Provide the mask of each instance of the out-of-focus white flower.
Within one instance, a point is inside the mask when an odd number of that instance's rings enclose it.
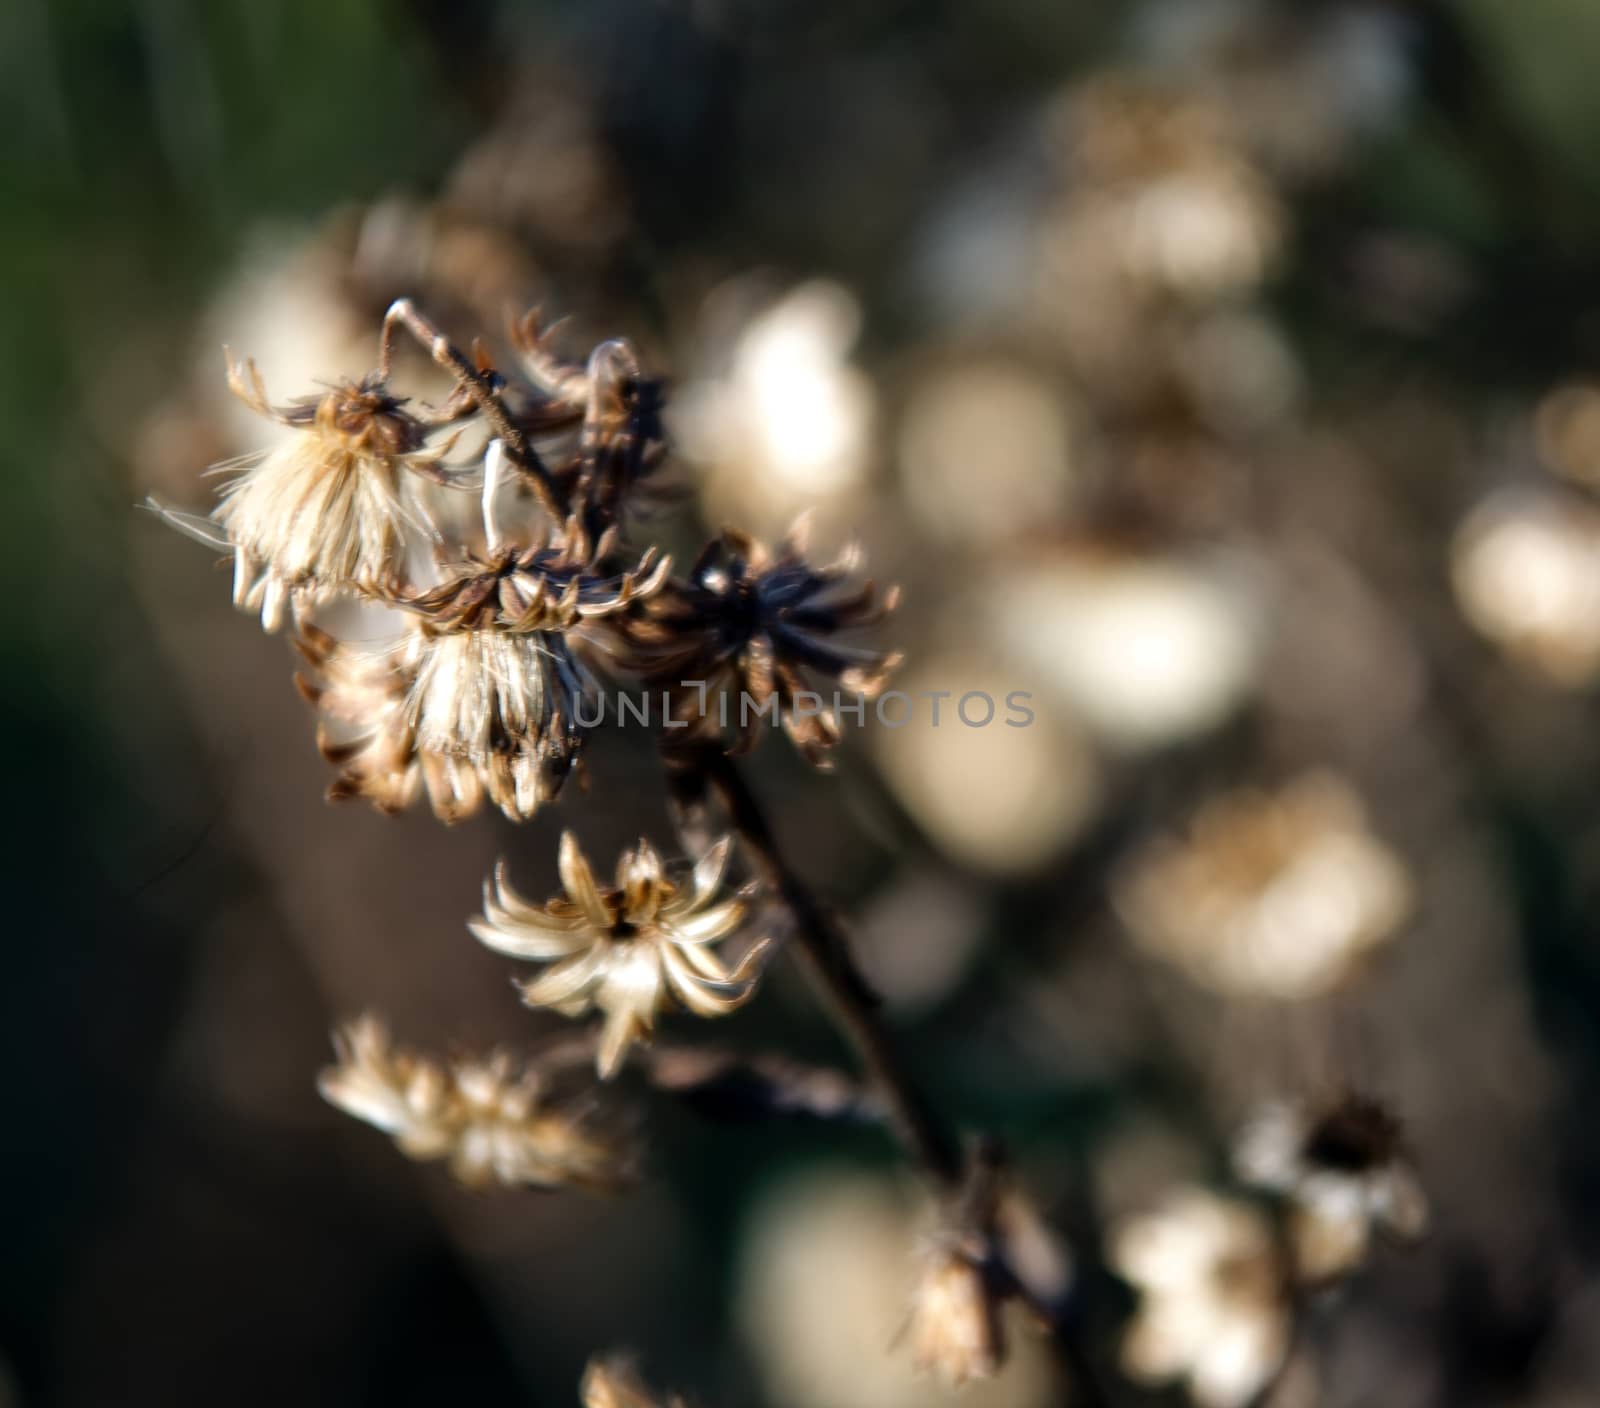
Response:
[[[848,289],[818,279],[796,287],[746,324],[733,346],[726,375],[684,388],[673,421],[684,455],[707,471],[706,493],[718,515],[751,524],[762,533],[788,522],[800,509],[826,504],[860,487],[866,466],[876,403],[871,383],[847,358],[859,330],[860,310]]]
[[[744,1239],[737,1304],[770,1401],[780,1408],[925,1408],[937,1395],[906,1344],[919,1234],[901,1189],[883,1178],[829,1170],[782,1184],[758,1204]],[[969,1382],[960,1400],[973,1408],[1037,1408],[1056,1401],[1046,1351],[1038,1336],[1013,1335],[1006,1362],[995,1377]]]
[[[1469,517],[1458,534],[1453,551],[1453,578],[1458,601],[1468,620],[1512,658],[1536,670],[1558,685],[1577,686],[1591,683],[1600,673],[1600,514],[1587,506],[1549,495],[1494,495]]]
[[[1115,882],[1117,907],[1141,947],[1184,968],[1196,980],[1230,995],[1303,999],[1326,993],[1351,976],[1362,960],[1391,937],[1409,912],[1413,890],[1405,865],[1368,828],[1361,800],[1344,782],[1329,774],[1313,772],[1273,794],[1244,789],[1203,806],[1182,836],[1166,836],[1148,845]]]
[[[1265,1219],[1249,1206],[1190,1187],[1174,1194],[1155,1212],[1127,1219],[1112,1232],[1110,1262],[1140,1293],[1142,1304],[1123,1341],[1123,1363],[1132,1378],[1154,1384],[1185,1380],[1201,1408],[1245,1408],[1278,1372],[1289,1346],[1289,1312],[1272,1233]]]
[[[1400,1125],[1381,1104],[1360,1097],[1348,1096],[1320,1110],[1289,1102],[1276,1102],[1263,1109],[1240,1133],[1234,1152],[1235,1167],[1244,1181],[1287,1197],[1293,1207],[1293,1235],[1298,1273],[1310,1282],[1326,1281],[1355,1271],[1367,1257],[1374,1229],[1409,1242],[1424,1234],[1428,1217],[1427,1199],[1402,1148]]]
[[[1259,665],[1259,608],[1242,583],[1200,564],[1093,548],[1002,574],[988,596],[998,641],[1031,672],[1051,682],[1070,706],[1109,745],[1134,750],[1158,747],[1201,733],[1224,722],[1250,691]]]
[[[1034,532],[1064,517],[1074,485],[1071,410],[1060,389],[1022,365],[996,359],[933,372],[916,388],[904,410],[898,441],[899,472],[910,507],[931,536],[946,541],[992,544]]]
[[[368,1015],[347,1024],[334,1036],[339,1063],[322,1071],[318,1089],[331,1104],[388,1134],[408,1157],[421,1161],[447,1158],[452,1174],[468,1186],[613,1187],[627,1175],[627,1160],[619,1149],[585,1128],[574,1115],[547,1101],[536,1071],[516,1073],[504,1052],[447,1066],[390,1045],[387,1031],[377,1019]]]
[[[999,874],[1028,872],[1058,853],[1091,817],[1100,792],[1093,754],[1071,725],[1051,712],[1038,692],[1027,688],[1026,679],[978,656],[934,656],[897,685],[909,702],[888,691],[880,700],[881,719],[873,728],[875,751],[888,782],[905,807],[941,849],[960,862]],[[970,693],[994,701],[994,717],[983,727],[968,726],[960,715],[962,697]],[[1008,696],[1018,691],[1029,695],[1031,720],[1018,727],[1023,715],[1008,708]],[[975,698],[967,716],[983,719],[987,705]],[[935,726],[931,693],[944,692]],[[880,721],[891,716],[905,721],[893,728]]]

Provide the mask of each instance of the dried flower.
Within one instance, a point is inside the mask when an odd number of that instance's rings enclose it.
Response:
[[[1320,773],[1305,775],[1274,794],[1242,789],[1204,806],[1182,837],[1167,837],[1151,845],[1119,879],[1118,906],[1139,944],[1182,966],[1197,980],[1228,994],[1298,999],[1322,995],[1350,977],[1365,957],[1391,937],[1410,909],[1411,883],[1404,865],[1368,828],[1360,798],[1338,778]]]
[[[557,794],[581,755],[584,733],[579,706],[589,691],[588,676],[565,632],[585,621],[626,607],[659,587],[670,564],[647,553],[633,570],[616,576],[598,576],[552,547],[501,551],[433,590],[402,598],[422,618],[419,625],[377,652],[341,642],[315,627],[303,627],[298,647],[319,677],[297,681],[323,716],[317,741],[325,756],[343,768],[330,797],[364,796],[389,813],[411,804],[424,784],[436,815],[449,822],[475,813],[485,795],[512,820],[524,820]]]
[[[331,1104],[391,1135],[403,1153],[419,1162],[447,1158],[452,1175],[468,1186],[578,1187],[593,1190],[611,1189],[628,1177],[625,1152],[585,1127],[575,1112],[548,1103],[536,1070],[516,1074],[506,1053],[447,1066],[391,1045],[382,1022],[365,1015],[335,1032],[334,1041],[339,1061],[319,1076],[319,1090]]]
[[[1536,670],[1556,685],[1570,687],[1589,685],[1600,675],[1600,515],[1587,503],[1554,494],[1504,495],[1492,496],[1468,518],[1453,546],[1453,582],[1459,606],[1470,623],[1514,661]]]
[[[566,896],[536,907],[518,895],[509,884],[503,862],[485,887],[484,914],[468,923],[476,938],[502,954],[551,964],[541,976],[521,986],[525,1002],[575,1016],[597,1009],[605,1018],[596,1064],[602,1077],[615,1075],[630,1044],[652,1036],[656,1014],[676,1004],[703,1018],[727,1015],[752,996],[767,945],[758,942],[733,969],[722,962],[713,947],[743,927],[749,910],[746,893],[716,901],[732,843],[724,837],[695,864],[686,885],[668,877],[660,857],[647,840],[621,854],[614,889],[600,890],[572,832],[565,832],[560,844],[559,869]]]
[[[1299,1273],[1309,1281],[1325,1281],[1353,1272],[1367,1257],[1374,1229],[1409,1242],[1425,1233],[1428,1215],[1427,1200],[1404,1149],[1400,1122],[1380,1103],[1360,1096],[1347,1095],[1320,1110],[1284,1101],[1267,1107],[1242,1131],[1235,1150],[1235,1167],[1246,1182],[1288,1197],[1294,1212],[1293,1236]]]
[[[685,1400],[675,1394],[664,1400],[646,1386],[626,1360],[615,1357],[591,1360],[585,1371],[580,1390],[583,1408],[686,1408]]]
[[[1251,1207],[1192,1188],[1178,1192],[1157,1212],[1130,1219],[1114,1232],[1110,1256],[1114,1268],[1140,1291],[1142,1304],[1123,1341],[1123,1363],[1133,1378],[1154,1384],[1185,1379],[1201,1408],[1244,1408],[1271,1381],[1288,1349],[1289,1313],[1271,1232],[1264,1218]]]
[[[837,634],[877,623],[897,606],[898,590],[891,588],[880,600],[874,582],[851,583],[859,555],[849,552],[828,567],[814,568],[805,561],[806,529],[798,523],[776,554],[746,535],[728,529],[701,552],[686,583],[672,583],[636,615],[620,623],[619,663],[673,694],[674,717],[690,725],[684,735],[702,739],[732,729],[738,752],[754,746],[759,720],[775,711],[793,742],[813,765],[828,767],[827,751],[840,740],[838,723],[813,694],[814,708],[796,708],[797,696],[807,695],[807,672],[834,681],[845,690],[870,699],[881,691],[901,656],[834,640]],[[736,690],[738,700],[711,701],[710,690]]]
[[[426,447],[426,427],[373,375],[278,409],[270,405],[256,366],[229,363],[229,386],[250,408],[292,430],[281,445],[247,461],[241,474],[225,488],[213,517],[226,531],[235,551],[234,601],[242,610],[259,611],[265,630],[278,631],[290,609],[295,613],[339,590],[368,588],[395,575],[401,567],[407,532],[431,536],[432,528],[409,475],[439,476],[442,450]]]
[[[945,1249],[929,1261],[914,1292],[908,1333],[914,1362],[920,1370],[936,1375],[950,1387],[958,1387],[974,1379],[991,1378],[998,1373],[1006,1353],[1000,1300],[983,1265],[959,1249]]]

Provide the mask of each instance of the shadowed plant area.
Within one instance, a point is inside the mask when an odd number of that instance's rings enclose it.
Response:
[[[1600,892],[1600,230],[1588,61],[1600,24],[1581,0],[1145,0],[1121,6],[599,0],[581,5],[14,0],[0,17],[0,350],[13,913],[0,1011],[11,1154],[0,1177],[0,1408],[457,1402],[601,1408],[1578,1408],[1600,1383],[1600,1050],[1593,903]]]

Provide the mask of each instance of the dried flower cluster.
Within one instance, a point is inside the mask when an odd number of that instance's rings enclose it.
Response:
[[[520,369],[507,375],[481,352],[469,360],[404,300],[386,318],[377,371],[284,407],[273,407],[252,364],[230,364],[230,385],[248,406],[280,427],[283,439],[268,452],[239,459],[210,521],[162,510],[171,522],[233,554],[236,603],[273,631],[291,623],[310,671],[299,684],[318,712],[318,745],[340,770],[329,795],[366,798],[382,811],[403,810],[424,793],[440,819],[456,822],[488,802],[520,821],[554,798],[581,761],[598,664],[673,692],[686,722],[685,700],[699,699],[704,717],[687,733],[703,742],[728,710],[708,701],[707,689],[737,683],[755,703],[755,718],[737,701],[737,733],[748,746],[761,720],[780,719],[807,757],[820,764],[839,733],[829,716],[792,710],[804,668],[868,696],[881,688],[895,657],[833,640],[880,618],[894,603],[849,580],[853,558],[822,569],[807,565],[797,538],[776,555],[736,532],[713,540],[688,581],[670,579],[670,560],[651,550],[629,553],[622,541],[627,511],[661,499],[653,476],[664,455],[660,385],[643,377],[631,346],[617,339],[602,343],[581,366],[560,359],[531,316],[516,328]],[[396,338],[411,333],[457,383],[441,407],[415,409],[390,386]],[[338,639],[315,615],[341,600],[377,604],[401,612],[401,629],[376,642]],[[481,490],[483,547],[442,533],[450,495]],[[448,461],[456,445],[478,445],[460,466]]]

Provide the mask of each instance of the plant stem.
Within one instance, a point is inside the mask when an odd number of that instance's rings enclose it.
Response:
[[[994,1200],[983,1191],[995,1176],[997,1154],[992,1141],[981,1141],[970,1159],[954,1129],[926,1099],[912,1079],[881,1013],[881,1002],[858,968],[843,928],[783,855],[765,813],[736,761],[717,745],[697,749],[686,769],[704,780],[722,801],[735,830],[770,888],[778,895],[793,917],[799,954],[830,1013],[855,1050],[871,1084],[883,1102],[888,1122],[919,1169],[934,1184],[951,1215],[959,1221],[974,1203]],[[1040,1296],[1010,1267],[1005,1268],[1015,1292],[1047,1329],[1061,1370],[1071,1384],[1074,1403],[1086,1408],[1108,1408],[1111,1398],[1082,1339],[1079,1325],[1054,1298]]]
[[[777,843],[764,812],[734,759],[715,745],[698,752],[694,763],[721,799],[738,834],[771,890],[781,898],[793,917],[798,952],[832,1016],[854,1048],[870,1080],[884,1102],[890,1124],[921,1170],[947,1196],[959,1192],[966,1177],[967,1162],[957,1136],[916,1087],[881,1018],[879,999],[860,972],[840,925],[788,862]]]

